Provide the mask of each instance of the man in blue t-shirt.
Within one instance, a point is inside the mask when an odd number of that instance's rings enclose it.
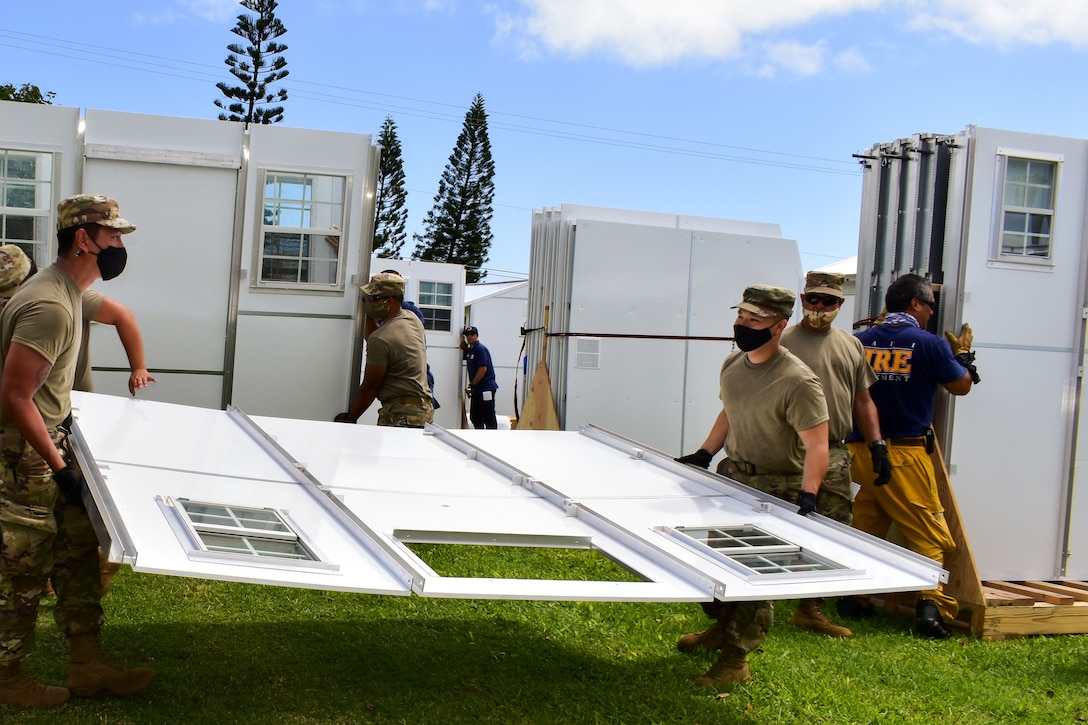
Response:
[[[957,548],[944,518],[931,457],[933,433],[931,428],[935,394],[940,385],[953,395],[966,395],[979,379],[973,363],[970,328],[966,324],[959,338],[946,332],[947,341],[925,330],[936,304],[931,282],[917,275],[905,274],[890,285],[885,297],[887,312],[884,322],[857,334],[865,348],[866,358],[879,379],[869,390],[877,409],[881,431],[887,444],[893,474],[887,485],[877,485],[865,441],[856,427],[849,438],[852,478],[861,485],[854,504],[853,527],[884,538],[892,521],[899,525],[909,549],[941,563]],[[944,593],[940,583],[935,589],[921,592],[916,607],[916,628],[922,635],[945,639],[951,634],[944,622],[953,620],[958,612],[958,600]],[[839,599],[838,613],[854,620],[868,613],[867,598]]]
[[[463,357],[467,364],[468,380],[471,398],[469,418],[473,427],[479,429],[498,429],[495,410],[495,393],[498,387],[490,354],[486,346],[479,342],[479,332],[475,326],[465,328],[460,346],[463,352]]]

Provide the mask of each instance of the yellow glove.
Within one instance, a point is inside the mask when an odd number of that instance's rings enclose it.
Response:
[[[960,335],[957,337],[952,331],[945,331],[944,335],[950,344],[954,355],[965,353],[970,351],[973,343],[973,332],[969,324],[964,323],[961,328]]]

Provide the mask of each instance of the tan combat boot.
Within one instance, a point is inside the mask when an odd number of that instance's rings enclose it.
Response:
[[[751,680],[745,652],[737,647],[726,647],[722,651],[717,661],[702,675],[694,681],[696,685],[709,687],[730,685]]]
[[[69,697],[69,691],[63,687],[45,686],[35,681],[22,672],[20,662],[0,665],[0,704],[14,705],[23,707],[38,708],[49,708],[58,706],[68,701]]]
[[[700,632],[684,634],[679,639],[677,643],[677,649],[682,652],[692,652],[699,648],[711,650],[716,650],[721,648],[724,642],[724,634],[722,626],[718,621],[710,627]]]
[[[839,626],[833,623],[824,615],[819,606],[821,599],[804,599],[799,601],[792,617],[792,623],[801,628],[835,637],[841,637],[845,638],[852,637],[852,631],[845,627]]]
[[[126,669],[102,651],[97,634],[85,634],[71,637],[68,689],[74,697],[87,697],[102,693],[125,695],[139,692],[151,685],[155,678],[154,672],[147,668]]]
[[[104,596],[108,591],[114,577],[120,568],[120,564],[114,563],[109,561],[104,551],[99,547],[99,559],[100,579],[101,595]]]

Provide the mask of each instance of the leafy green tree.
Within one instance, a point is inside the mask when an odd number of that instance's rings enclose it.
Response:
[[[12,84],[0,84],[0,100],[52,105],[52,101],[56,96],[55,92],[51,91],[43,94],[39,87],[28,83],[24,83],[18,89]]]
[[[484,269],[493,237],[490,227],[494,189],[493,177],[495,172],[487,126],[487,116],[482,95],[477,93],[465,117],[463,127],[440,180],[433,207],[424,220],[424,233],[412,235],[417,243],[413,259],[465,264],[467,282],[482,281],[488,273]]]
[[[248,48],[235,43],[227,45],[230,54],[224,62],[241,85],[231,86],[224,82],[215,84],[226,98],[214,100],[216,106],[228,112],[219,114],[219,120],[241,121],[248,125],[277,123],[283,120],[283,107],[260,105],[287,101],[287,89],[270,90],[269,86],[285,78],[289,72],[286,68],[287,62],[282,54],[288,47],[275,41],[288,31],[275,15],[277,0],[240,0],[240,5],[257,14],[256,17],[244,13],[237,16],[237,24],[231,31],[248,42]]]
[[[397,259],[401,259],[401,250],[407,237],[405,231],[407,218],[405,180],[401,150],[401,146],[393,119],[387,116],[380,131],[379,142],[382,147],[375,208],[374,241],[374,250],[379,257]]]

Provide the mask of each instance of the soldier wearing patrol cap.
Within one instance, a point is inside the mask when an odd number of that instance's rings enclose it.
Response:
[[[851,433],[855,416],[869,444],[878,486],[887,483],[892,475],[886,446],[881,437],[876,408],[868,391],[876,380],[876,375],[868,364],[860,341],[846,332],[831,326],[843,303],[844,274],[813,271],[807,274],[801,299],[802,321],[786,329],[782,336],[782,345],[805,363],[821,379],[829,414],[829,470],[821,485],[816,505],[817,512],[848,525],[852,523],[853,501],[850,470],[850,455],[843,440]],[[794,624],[808,630],[839,637],[852,637],[851,629],[832,623],[821,610],[822,599],[804,599],[799,602],[792,618]]]
[[[745,289],[734,327],[734,340],[739,350],[724,360],[720,375],[721,412],[699,450],[676,460],[707,469],[715,453],[724,447],[727,457],[720,464],[717,472],[763,491],[797,503],[801,516],[815,511],[817,493],[828,466],[828,412],[822,388],[817,375],[781,345],[781,336],[794,309],[795,294],[789,289],[755,284]],[[761,645],[773,620],[773,602],[714,602],[702,604],[705,612],[716,621],[709,629],[680,637],[678,648],[686,652],[697,648],[718,649],[722,653],[712,667],[694,682],[706,686],[728,685],[750,679],[747,654]]]
[[[32,274],[33,266],[31,260],[18,245],[11,244],[0,245],[0,306],[12,297],[19,287]]]
[[[0,565],[0,703],[30,707],[51,707],[64,703],[70,695],[129,694],[144,690],[155,678],[150,669],[125,669],[102,651],[98,633],[103,623],[98,561],[98,542],[85,507],[83,478],[73,461],[68,429],[76,359],[81,342],[82,296],[95,280],[115,278],[123,269],[127,258],[121,236],[135,230],[135,226],[120,216],[117,202],[102,195],[79,195],[62,200],[58,206],[58,260],[24,283],[0,314],[0,473],[0,524],[4,532]],[[70,645],[68,688],[44,686],[21,672],[21,661],[32,652],[40,598],[50,578],[57,594],[54,616]]]
[[[363,380],[349,410],[335,416],[334,422],[355,423],[377,398],[381,403],[377,423],[386,426],[420,428],[434,419],[431,392],[427,382],[426,346],[423,326],[415,315],[403,310],[405,279],[398,274],[386,272],[374,275],[362,289],[367,317],[371,320],[381,320],[381,326],[369,326],[370,333],[366,338],[366,358]]]

